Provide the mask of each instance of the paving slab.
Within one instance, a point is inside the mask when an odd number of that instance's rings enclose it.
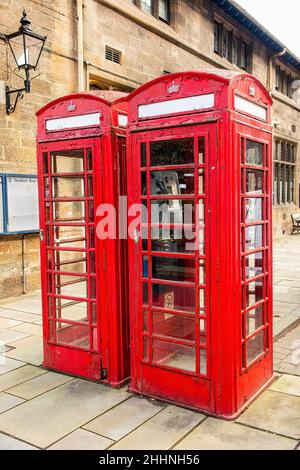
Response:
[[[48,448],[48,450],[104,450],[108,448],[108,447],[114,442],[106,438],[85,430],[83,429],[78,429]]]
[[[22,323],[20,324],[9,329],[11,330],[28,334],[29,335],[37,336],[41,337],[43,336],[43,332],[42,327],[36,324],[28,323]]]
[[[139,397],[133,397],[126,401],[87,424],[83,428],[109,438],[115,441],[119,440],[165,408],[166,407],[156,400],[152,401],[147,399],[143,399]]]
[[[26,382],[9,389],[6,391],[9,393],[28,400],[51,390],[65,383],[69,382],[74,379],[72,377],[57,373],[53,372],[48,372],[40,376],[34,378]]]
[[[11,298],[0,302],[0,306],[5,309],[11,310],[15,310],[33,314],[40,315],[42,314],[42,304],[40,299],[30,298],[26,298],[26,295],[25,297]]]
[[[237,423],[229,422],[213,418],[208,418],[195,429],[175,447],[175,450],[294,450],[297,444],[295,440],[247,427]]]
[[[1,328],[0,329],[0,342],[5,343],[3,344],[8,344],[30,336],[29,334],[19,332],[7,329]]]
[[[38,450],[37,448],[28,444],[11,437],[4,434],[0,433],[0,450]]]
[[[27,322],[29,323],[34,322],[41,321],[39,316],[33,314],[20,311],[8,310],[1,310],[0,313],[0,317],[2,318],[11,319],[22,322]]]
[[[298,396],[300,397],[300,377],[285,374],[273,383],[269,389],[270,390]]]
[[[20,321],[0,317],[0,328],[8,328],[24,324]],[[1,314],[1,309],[0,312]]]
[[[295,367],[295,365],[285,362],[281,362],[280,364],[276,366],[276,372],[282,373],[285,374],[292,374],[296,376],[300,376],[300,365],[297,367]]]
[[[1,394],[0,392],[0,413],[2,413],[24,402],[24,400],[18,397],[11,395],[2,392]]]
[[[9,344],[17,348],[5,353],[5,356],[15,359],[24,361],[24,362],[38,366],[42,365],[43,355],[43,345],[42,338],[36,336],[32,336],[27,338],[20,340],[16,342],[12,342]]]
[[[115,390],[100,384],[93,383],[79,379],[75,379],[67,383],[0,415],[0,431],[13,435],[20,439],[42,448],[48,447],[78,428],[90,421],[96,416],[117,405],[129,397],[125,389]]]
[[[0,356],[0,376],[18,368],[22,367],[26,364],[23,362],[8,358],[4,356]]]
[[[29,365],[24,365],[24,366],[0,376],[0,391],[6,390],[40,375],[47,373],[48,372],[40,368]]]
[[[265,430],[296,439],[300,439],[300,397],[273,391],[266,391],[238,418],[237,422],[243,423],[250,426]]]
[[[112,446],[110,449],[115,450],[166,450],[172,448],[181,439],[203,420],[206,419],[204,415],[186,409],[173,406],[167,406],[166,408],[149,420],[147,422]]]

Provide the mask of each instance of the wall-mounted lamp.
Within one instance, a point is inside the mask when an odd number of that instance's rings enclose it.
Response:
[[[31,88],[30,75],[31,70],[36,70],[42,53],[47,36],[41,36],[33,32],[31,28],[31,23],[28,18],[24,9],[23,16],[20,21],[21,25],[17,32],[6,35],[5,36],[7,42],[13,55],[15,61],[19,70],[23,70],[25,73],[24,84],[24,88],[20,89],[11,89],[6,85],[6,111],[8,115],[15,111],[18,100],[23,97],[24,93],[30,93]],[[11,96],[16,94],[15,100],[13,104],[11,102]]]

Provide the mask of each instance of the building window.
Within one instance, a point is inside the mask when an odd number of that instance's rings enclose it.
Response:
[[[296,151],[296,145],[288,142],[276,139],[275,142],[274,171],[274,204],[281,205],[294,203],[295,199],[295,173]]]
[[[142,10],[152,15],[158,19],[166,23],[170,23],[170,0],[129,0],[135,5]]]
[[[167,23],[171,22],[170,21],[170,9],[169,0],[159,0],[158,5],[158,11],[159,19]]]
[[[141,0],[141,8],[142,10],[147,12],[153,14],[153,0]]]
[[[294,77],[290,74],[277,65],[276,68],[276,82],[275,86],[276,90],[277,91],[287,96],[292,99],[293,99],[293,91],[294,93],[293,87]]]
[[[214,52],[215,52],[230,62],[251,73],[252,63],[252,44],[248,43],[241,38],[237,36],[231,31],[225,27],[222,23],[215,21],[214,24]]]

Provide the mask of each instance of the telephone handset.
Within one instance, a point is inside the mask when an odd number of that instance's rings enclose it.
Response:
[[[181,194],[180,186],[177,172],[173,171],[156,171],[151,173],[151,195],[176,196]],[[182,200],[165,200],[160,202],[160,223],[165,224],[183,224]],[[167,230],[168,236],[165,236],[167,231],[161,228],[159,238],[156,242],[156,249],[159,251],[171,251],[171,247],[174,241],[174,240],[171,234],[171,229]]]

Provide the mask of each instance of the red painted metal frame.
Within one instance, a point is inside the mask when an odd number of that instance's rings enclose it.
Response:
[[[73,271],[73,277],[93,279],[96,286],[96,298],[92,302],[90,285],[87,297],[82,298],[74,295],[58,295],[58,297],[73,302],[80,300],[87,301],[96,305],[96,324],[92,318],[91,308],[89,309],[90,343],[89,347],[82,348],[75,344],[64,344],[64,337],[59,342],[50,331],[50,316],[48,298],[53,297],[55,286],[55,271],[47,266],[47,251],[53,263],[54,252],[61,252],[64,248],[54,247],[54,238],[47,242],[45,235],[41,241],[41,269],[43,312],[44,358],[44,367],[94,380],[106,382],[115,387],[122,385],[129,378],[129,335],[128,304],[126,294],[128,290],[127,277],[127,251],[122,240],[101,240],[94,235],[95,248],[89,248],[88,228],[93,226],[95,234],[98,221],[97,209],[100,203],[111,204],[118,208],[119,195],[126,195],[125,175],[126,169],[126,130],[118,126],[118,114],[127,114],[127,95],[115,92],[101,92],[76,94],[67,96],[50,103],[38,112],[38,128],[37,143],[40,213],[40,225],[42,233],[46,234],[46,228],[54,217],[51,208],[49,221],[45,209],[45,204],[60,201],[53,197],[51,183],[49,188],[50,193],[45,199],[43,156],[46,152],[50,159],[51,152],[62,152],[74,150],[83,150],[86,160],[88,148],[92,150],[93,169],[89,169],[86,165],[82,173],[59,173],[58,177],[71,177],[82,176],[85,181],[85,193],[87,189],[87,178],[92,177],[93,183],[93,196],[63,198],[63,201],[85,201],[87,218],[84,222],[87,252],[95,252],[96,266],[95,276],[92,272],[89,260],[86,276]],[[51,132],[46,131],[46,120],[86,114],[100,112],[100,123],[96,126]],[[78,222],[63,221],[55,224],[67,227],[73,225],[78,226]],[[79,327],[78,321],[64,320],[64,324]],[[92,219],[87,210],[92,202],[94,206]],[[86,251],[76,247],[68,248],[69,252]],[[59,320],[59,310],[54,309],[53,312]],[[49,275],[52,281],[51,289],[48,288]],[[48,176],[51,182],[53,174]]]
[[[141,202],[140,181],[140,144],[145,142],[149,166],[149,142],[206,135],[207,155],[205,170],[208,181],[206,216],[206,257],[208,261],[207,296],[206,316],[210,324],[207,337],[208,367],[208,376],[199,375],[198,360],[195,373],[153,363],[151,345],[149,349],[149,357],[143,358],[143,337],[149,337],[151,342],[151,316],[149,334],[144,333],[142,323],[142,281],[141,262],[143,253],[149,256],[149,272],[151,272],[151,253],[148,242],[148,251],[142,252],[142,243],[129,239],[129,267],[131,338],[131,376],[130,389],[136,393],[148,395],[200,410],[229,419],[235,418],[273,378],[272,342],[272,155],[271,98],[259,81],[250,75],[224,71],[180,73],[158,78],[133,92],[129,97],[128,154],[128,206]],[[265,281],[264,301],[266,306],[263,326],[261,330],[265,332],[264,351],[253,363],[244,365],[242,360],[245,340],[242,335],[242,286],[243,282],[241,262],[241,235],[244,225],[241,221],[241,201],[244,196],[241,191],[242,160],[242,146],[247,138],[257,142],[263,142],[264,152],[264,174],[265,233],[263,250],[266,254],[263,277]],[[213,110],[193,111],[139,120],[138,111],[140,105],[209,93],[215,93],[215,105]],[[267,109],[266,121],[235,110],[234,105],[235,93]],[[200,347],[198,334],[196,338],[197,352]],[[151,312],[151,294],[149,308]]]

